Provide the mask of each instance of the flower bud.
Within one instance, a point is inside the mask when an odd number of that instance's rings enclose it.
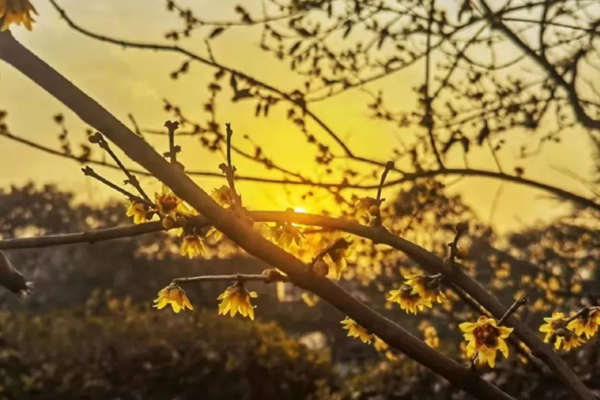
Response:
[[[176,223],[175,220],[168,216],[166,216],[162,221],[162,225],[165,230],[168,230],[172,229],[176,227]]]

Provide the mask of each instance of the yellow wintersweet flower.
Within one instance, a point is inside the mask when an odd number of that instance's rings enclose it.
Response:
[[[343,329],[347,329],[349,331],[347,337],[359,338],[364,344],[370,344],[372,341],[372,335],[368,333],[366,329],[361,326],[353,320],[347,317],[341,322],[344,326]]]
[[[347,262],[346,258],[350,255],[350,248],[351,242],[345,239],[341,239],[336,241],[327,252],[323,258],[323,261],[328,265],[329,269],[328,277],[332,279],[340,279],[343,273],[347,268]]]
[[[249,316],[251,320],[254,320],[254,308],[249,299],[258,297],[256,292],[248,292],[244,284],[238,281],[237,283],[227,288],[218,298],[221,302],[219,308],[218,315],[225,315],[229,312],[232,318],[239,312],[244,317]]]
[[[271,240],[275,243],[281,246],[286,249],[288,249],[295,245],[299,247],[304,236],[300,230],[296,227],[289,223],[285,223],[283,224],[274,226],[269,228],[268,235]]]
[[[460,330],[464,333],[464,338],[469,342],[467,346],[467,356],[470,357],[477,355],[477,364],[481,366],[487,363],[492,369],[495,365],[496,353],[499,350],[508,359],[509,351],[506,340],[514,329],[502,326],[497,326],[497,320],[484,316],[480,316],[476,323],[465,322],[459,325]]]
[[[447,301],[447,297],[441,290],[441,275],[428,276],[424,275],[410,275],[406,277],[405,285],[412,287],[412,294],[418,293],[423,299],[427,299],[433,302],[443,303],[443,302]]]
[[[211,196],[221,207],[228,208],[235,204],[235,194],[231,188],[225,185],[224,185],[219,188],[212,190]]]
[[[161,193],[155,193],[155,202],[159,212],[161,216],[168,216],[175,220],[177,217],[177,211],[183,211],[188,212],[184,210],[182,204],[182,200],[177,197],[166,185],[163,185]]]
[[[387,296],[387,300],[399,304],[402,310],[404,310],[408,313],[416,314],[421,311],[426,307],[432,308],[431,300],[423,298],[419,293],[413,293],[413,287],[403,284],[399,289],[391,290]]]
[[[377,352],[385,352],[389,349],[389,345],[378,337],[379,336],[373,335],[373,345]]]
[[[130,201],[127,210],[126,215],[129,217],[133,217],[134,224],[139,224],[148,222],[152,218],[153,214],[151,213],[150,208],[146,204],[139,202],[134,201]]]
[[[0,20],[2,23],[0,31],[6,31],[11,24],[24,25],[27,30],[31,30],[34,21],[31,14],[37,14],[36,10],[29,0],[0,0]]]
[[[202,255],[204,251],[204,246],[201,237],[194,233],[186,233],[183,238],[180,250],[183,257],[187,255],[190,259],[198,255]]]
[[[584,342],[580,337],[567,326],[567,320],[562,312],[554,312],[551,317],[544,318],[545,324],[541,325],[539,329],[542,332],[546,333],[544,340],[544,342],[548,343],[552,340],[555,350],[559,350],[562,346],[566,352],[574,348],[581,346]]]
[[[158,298],[154,300],[154,308],[161,309],[170,304],[174,312],[178,313],[183,310],[184,312],[186,307],[191,310],[193,310],[193,307],[187,297],[185,291],[178,285],[173,283],[168,286],[162,289],[158,294]]]
[[[594,336],[598,330],[600,325],[600,307],[593,307],[588,309],[582,313],[575,319],[569,323],[567,327],[571,330],[575,332],[577,336],[585,335],[587,339],[588,339]]]

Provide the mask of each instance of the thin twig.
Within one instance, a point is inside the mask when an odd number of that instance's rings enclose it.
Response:
[[[164,125],[168,129],[169,147],[169,157],[172,164],[177,164],[177,154],[180,150],[179,146],[175,146],[175,133],[179,126],[179,122],[175,121],[166,121]]]
[[[131,184],[145,200],[145,201],[151,204],[153,203],[141,186],[136,176],[131,173],[124,165],[110,147],[108,143],[104,138],[101,133],[97,132],[89,138],[90,142],[97,144],[109,154],[113,160],[124,173],[128,179],[127,178],[127,183]]]
[[[275,275],[270,272],[274,270],[266,270],[270,273],[256,274],[244,274],[222,275],[210,275],[191,277],[176,278],[171,281],[176,284],[213,281],[236,281],[240,282],[259,281],[267,283],[278,282],[290,282],[289,277],[277,272]]]
[[[508,318],[522,306],[528,303],[529,301],[529,297],[528,295],[524,295],[519,299],[512,304],[506,312],[498,321],[497,325],[499,326],[503,325],[503,324],[506,320]]]
[[[148,202],[144,199],[140,198],[140,197],[133,194],[111,182],[105,178],[96,173],[91,167],[87,166],[82,168],[82,172],[87,176],[89,176],[99,181],[107,186],[124,195],[130,200],[142,203],[152,206],[154,204]]]
[[[431,36],[433,27],[435,4],[435,0],[430,0],[430,5],[427,31],[426,48],[425,71],[425,86],[424,90],[425,100],[425,112],[424,123],[428,131],[430,143],[440,169],[444,169],[444,165],[438,150],[434,134],[434,122],[432,112],[432,103],[433,99],[431,98],[429,93],[430,87],[430,78]]]

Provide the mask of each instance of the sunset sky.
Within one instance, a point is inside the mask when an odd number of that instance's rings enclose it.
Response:
[[[206,87],[215,71],[198,64],[191,64],[190,73],[175,81],[169,78],[169,73],[177,69],[183,59],[178,55],[123,48],[93,40],[70,29],[46,0],[32,0],[39,14],[32,33],[20,28],[11,29],[18,40],[77,85],[129,126],[128,114],[132,113],[142,128],[161,128],[166,116],[162,110],[164,97],[179,105],[186,115],[204,121],[202,105],[210,95]],[[93,31],[119,38],[148,42],[166,43],[162,36],[167,30],[182,27],[179,19],[165,11],[165,0],[104,0],[100,1],[58,0],[76,22]],[[59,129],[52,119],[55,114],[63,112],[74,143],[83,141],[85,126],[61,104],[6,64],[0,62],[0,108],[8,111],[8,124],[12,133],[57,149]],[[281,107],[267,118],[254,118],[254,103],[231,105],[227,92],[221,96],[219,118],[232,122],[237,146],[252,152],[252,146],[242,136],[249,135],[273,160],[289,169],[315,178],[314,150],[297,129],[285,120],[286,107]],[[77,163],[45,154],[0,137],[0,186],[5,187],[33,180],[39,183],[57,183],[66,189],[78,191],[80,200],[102,201],[115,197],[113,193],[83,175]],[[467,178],[452,186],[451,190],[460,192],[483,220],[487,222],[499,184],[503,189],[492,223],[501,230],[522,228],[541,218],[546,219],[567,210],[547,199],[547,193],[487,179]],[[368,118],[365,94],[355,90],[313,106],[314,111],[336,131],[356,154],[385,161],[392,155],[391,150],[397,143],[397,134],[411,134]],[[542,155],[517,163],[518,144],[507,146],[499,155],[508,172],[518,165],[525,167],[527,177],[590,196],[582,184],[555,169],[564,168],[585,178],[592,171],[593,161],[588,134],[581,129],[563,133],[564,143],[547,145]],[[258,49],[260,29],[241,28],[230,30],[212,41],[212,48],[217,61],[289,91],[297,87],[299,81],[285,64]],[[302,203],[297,189],[252,183],[239,183],[248,209],[302,207],[309,211],[321,205]],[[411,68],[371,85],[373,89],[386,88],[386,98],[409,109],[415,107],[416,97],[412,88],[423,79],[422,68]],[[224,160],[221,154],[210,154],[195,143],[195,139],[181,139],[183,150],[181,159],[187,168],[218,172],[218,164]],[[186,2],[205,18],[223,20],[235,17],[233,10],[236,2],[227,0],[190,0]],[[279,178],[281,174],[267,171],[262,167],[237,157],[234,161],[241,174]],[[479,151],[469,155],[472,167],[494,169],[494,164],[487,152]],[[211,31],[207,29],[206,34],[200,34],[182,45],[205,56],[206,48],[202,40]],[[225,181],[213,178],[196,180],[208,192]],[[123,179],[120,173],[95,167],[97,171],[116,181]],[[339,154],[339,149],[323,132],[315,128],[315,132]],[[161,151],[167,151],[167,139],[150,141]],[[447,166],[462,166],[462,157],[450,157]],[[143,179],[150,191],[159,189],[157,181]],[[512,135],[521,139],[525,133],[514,131]],[[261,5],[259,1],[247,1],[253,7]]]

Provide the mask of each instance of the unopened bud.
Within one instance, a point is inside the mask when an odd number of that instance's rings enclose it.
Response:
[[[167,216],[162,220],[162,225],[165,230],[169,230],[175,228],[176,226],[176,222],[171,217]]]
[[[98,132],[96,132],[88,137],[89,142],[95,144],[100,143],[103,139],[102,135]]]

